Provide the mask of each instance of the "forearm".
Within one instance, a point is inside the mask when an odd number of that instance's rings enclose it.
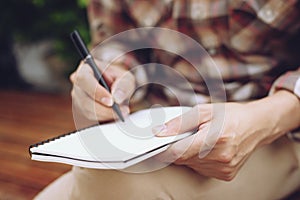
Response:
[[[254,116],[252,126],[257,126],[257,131],[261,132],[261,139],[260,143],[263,144],[269,143],[290,131],[300,126],[300,101],[298,97],[292,93],[288,91],[284,90],[280,90],[271,95],[262,99],[249,103],[250,112],[254,115],[251,116]]]

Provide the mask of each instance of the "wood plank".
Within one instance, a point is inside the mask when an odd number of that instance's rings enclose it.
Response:
[[[16,126],[19,122],[27,123],[42,124],[50,127],[53,126],[60,127],[62,128],[66,126],[65,122],[73,122],[72,107],[71,109],[70,104],[68,107],[59,105],[48,106],[44,108],[43,108],[39,105],[34,107],[30,106],[18,105],[11,105],[8,103],[6,103],[6,106],[1,106],[0,109],[0,117],[1,121],[4,119],[11,120],[12,124],[14,122]],[[57,123],[53,123],[53,121],[55,122]]]
[[[27,187],[22,186],[14,183],[15,182],[4,181],[0,180],[0,199],[7,200],[28,200],[33,198],[38,192],[36,189],[34,189]]]
[[[60,176],[62,173],[68,171],[49,170],[37,167],[34,167],[30,164],[34,161],[25,163],[16,162],[12,162],[8,160],[2,160],[1,163],[0,173],[1,175],[1,180],[11,181],[19,185],[28,186],[29,186],[34,189],[40,189],[44,187],[51,181]]]
[[[31,199],[42,189],[51,182],[67,171],[71,169],[71,166],[62,164],[31,161],[28,150],[29,145],[67,132],[74,131],[74,125],[72,113],[72,103],[69,95],[60,95],[31,92],[9,91],[0,91],[0,161],[1,165],[0,170],[0,199],[12,199],[16,200]]]
[[[54,171],[66,171],[72,168],[68,165],[57,163],[49,163],[43,162],[31,161],[27,146],[25,147],[21,145],[8,143],[2,142],[0,142],[0,147],[1,145],[0,152],[0,156],[1,160],[7,160],[11,162],[16,162],[16,160],[20,163],[24,164],[25,165],[29,165],[33,167],[41,168]]]
[[[31,142],[37,139],[39,140],[42,138],[47,138],[52,137],[63,134],[67,132],[71,132],[75,130],[74,122],[67,118],[64,121],[64,126],[59,126],[55,125],[55,120],[52,121],[53,125],[45,124],[38,123],[30,121],[28,122],[21,120],[0,119],[0,132],[3,137],[7,137],[7,138],[11,137],[15,138],[13,134],[11,133],[17,134],[20,138],[25,140],[29,142]]]

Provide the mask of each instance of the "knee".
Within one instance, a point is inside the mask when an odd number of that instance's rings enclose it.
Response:
[[[75,185],[74,189],[72,193],[73,197],[72,199],[99,199],[100,196],[103,199],[172,199],[169,194],[165,191],[158,181],[149,173],[141,174],[128,173],[114,170],[95,170],[83,168],[74,168],[73,172],[74,174]]]

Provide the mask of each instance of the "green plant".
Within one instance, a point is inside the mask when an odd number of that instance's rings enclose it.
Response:
[[[78,57],[70,40],[69,33],[75,29],[79,30],[82,36],[87,43],[90,41],[86,11],[86,7],[88,0],[76,0],[78,1],[70,0],[25,0],[9,0],[0,7],[0,43],[2,47],[7,46],[11,46],[16,41],[25,43],[28,42],[34,42],[46,39],[50,39],[54,41],[56,53],[73,66],[78,61]]]

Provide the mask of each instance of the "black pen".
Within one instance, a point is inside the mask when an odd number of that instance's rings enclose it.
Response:
[[[101,84],[107,91],[111,92],[110,89],[105,81],[94,60],[80,36],[78,32],[79,31],[74,30],[70,35],[73,42],[82,59],[86,63],[92,68],[95,77],[98,81],[100,85]],[[119,106],[114,102],[112,106],[113,109],[118,116],[121,120],[123,123],[124,121],[124,117],[123,117],[121,112]]]

